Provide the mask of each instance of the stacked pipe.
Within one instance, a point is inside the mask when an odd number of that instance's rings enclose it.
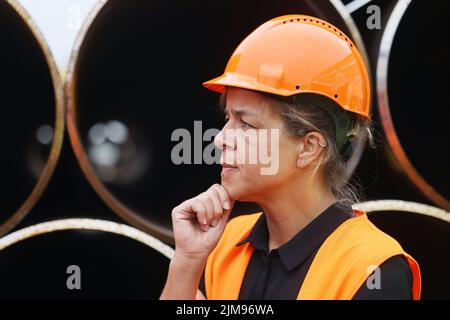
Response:
[[[57,162],[60,153],[64,128],[64,102],[62,86],[57,69],[51,54],[43,38],[29,16],[19,5],[16,1],[0,1],[0,37],[1,41],[0,60],[0,99],[2,113],[0,129],[1,147],[0,167],[3,169],[2,180],[3,189],[0,204],[0,236],[11,230],[23,219],[40,197],[49,181]]]
[[[179,0],[146,2],[137,0],[123,1],[110,0],[97,6],[87,20],[75,45],[66,83],[66,95],[68,99],[68,128],[70,139],[82,169],[97,192],[108,205],[125,220],[142,228],[146,231],[168,241],[172,239],[170,212],[174,206],[206,189],[220,179],[219,166],[206,165],[202,159],[190,158],[191,165],[177,165],[171,160],[172,149],[176,143],[171,141],[172,133],[179,127],[192,132],[192,141],[202,141],[204,131],[210,128],[222,128],[223,122],[217,108],[217,95],[208,92],[200,86],[202,82],[223,71],[227,59],[243,38],[260,24],[274,16],[297,12],[302,12],[329,20],[349,34],[346,24],[333,4],[325,2],[319,8],[311,1],[245,1],[230,1],[222,2],[200,1],[189,3]],[[353,171],[365,146],[362,141],[354,154],[348,171]],[[258,209],[253,205],[240,206],[234,214],[251,212]],[[199,136],[194,136],[195,121],[202,121]],[[107,153],[112,154],[110,161],[101,157]],[[210,136],[200,147],[204,147],[212,141]],[[119,139],[113,136],[118,131]]]

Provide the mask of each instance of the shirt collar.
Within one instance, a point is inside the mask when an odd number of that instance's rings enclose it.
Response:
[[[339,207],[337,202],[330,206],[319,215],[300,231],[289,241],[275,250],[279,255],[283,264],[290,271],[307,259],[309,255],[315,251],[336,228],[349,218],[355,216],[351,210]],[[239,246],[248,242],[252,243],[255,249],[263,251],[268,255],[268,241],[269,237],[265,213],[263,213],[256,222],[248,236],[236,245]]]

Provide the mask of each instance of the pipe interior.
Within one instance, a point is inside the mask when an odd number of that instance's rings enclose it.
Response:
[[[394,238],[402,245],[403,249],[414,257],[419,264],[421,270],[422,280],[422,299],[436,299],[448,297],[448,289],[450,286],[450,278],[447,276],[450,269],[450,260],[447,253],[450,249],[450,223],[439,219],[423,215],[406,212],[374,212],[369,215],[370,220],[379,228]]]
[[[171,134],[177,127],[189,130],[194,143],[194,121],[202,121],[203,134],[208,128],[221,128],[224,122],[217,109],[219,95],[203,88],[200,83],[222,74],[228,59],[237,45],[251,32],[262,23],[276,16],[295,13],[309,14],[327,19],[349,34],[342,19],[329,2],[325,2],[318,7],[313,1],[264,1],[258,0],[236,1],[191,1],[169,0],[150,1],[136,0],[125,1],[109,0],[95,19],[84,38],[75,67],[76,99],[79,132],[86,151],[98,175],[113,196],[130,208],[146,218],[170,227],[170,213],[173,207],[185,200],[200,193],[216,182],[220,182],[220,166],[207,164],[175,165],[171,159],[171,150],[179,142],[171,140]],[[255,205],[241,203],[236,212],[253,212]],[[212,141],[203,141],[204,148]],[[114,129],[120,138],[114,137]]]
[[[413,164],[426,181],[446,198],[450,200],[450,171],[449,167],[450,159],[449,145],[448,140],[449,136],[450,103],[447,96],[450,80],[448,76],[435,76],[450,74],[450,64],[448,60],[450,53],[450,41],[448,35],[449,28],[445,14],[450,10],[450,3],[446,1],[437,2],[432,7],[421,1],[411,1],[400,23],[393,43],[389,65],[388,91],[393,122],[402,145]],[[423,17],[437,17],[428,20]],[[416,23],[423,20],[425,23]]]
[[[55,98],[51,76],[44,53],[28,25],[18,13],[5,1],[0,1],[0,104],[2,112],[0,130],[1,148],[0,167],[3,171],[1,184],[3,188],[0,206],[0,224],[13,214],[27,198],[36,184],[49,157],[53,134],[55,118]]]
[[[127,237],[104,232],[81,230],[65,230],[42,235],[19,242],[5,249],[0,252],[0,281],[2,285],[0,291],[0,299],[154,299],[158,299],[164,285],[169,265],[169,259],[150,247]],[[67,268],[72,265],[80,267],[80,290],[69,290],[66,284],[69,277],[75,275],[73,271],[67,273]],[[72,277],[71,284],[75,283]]]

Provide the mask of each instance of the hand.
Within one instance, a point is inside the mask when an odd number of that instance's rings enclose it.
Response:
[[[206,259],[211,252],[216,246],[223,233],[233,207],[235,203],[230,198],[228,193],[222,185],[215,184],[206,191],[193,198],[185,201],[173,209],[172,214],[172,218],[176,250],[176,255],[182,255],[190,259]]]

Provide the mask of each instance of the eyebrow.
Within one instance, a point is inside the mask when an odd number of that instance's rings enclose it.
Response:
[[[246,115],[256,117],[254,118],[259,118],[259,115],[256,113],[252,111],[242,110],[244,109],[240,109],[236,110],[231,110],[231,112],[233,115],[241,117]],[[224,109],[225,116],[226,115],[228,115],[228,110]]]

